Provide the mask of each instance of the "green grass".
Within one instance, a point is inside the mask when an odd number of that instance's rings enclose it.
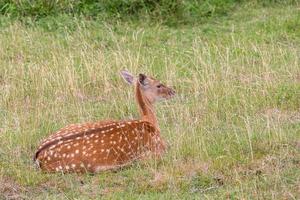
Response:
[[[60,14],[63,14],[75,16],[84,16],[89,18],[114,19],[128,20],[129,19],[140,20],[161,21],[167,24],[172,25],[184,23],[190,23],[194,21],[204,21],[209,18],[213,17],[226,15],[234,8],[245,0],[202,0],[198,1],[192,0],[109,0],[111,1],[99,0],[94,1],[88,0],[59,0],[55,1],[39,0],[32,1],[28,0],[2,0],[0,3],[0,14],[23,20],[29,17],[35,21],[39,21],[50,16],[55,17]],[[268,0],[262,0],[258,2],[255,0],[250,0],[254,4],[261,4],[266,5],[276,3],[282,3]],[[295,0],[288,0],[289,3],[295,3]]]
[[[189,25],[170,27],[155,23],[127,22],[106,22],[94,21],[61,15],[55,19],[47,19],[41,24],[26,24],[1,16],[0,44],[0,199],[16,198],[23,199],[162,199],[299,199],[300,169],[300,20],[299,9],[293,5],[253,6],[243,5],[228,16],[210,20],[200,25]],[[138,118],[132,90],[119,76],[120,69],[127,69],[135,73],[143,72],[154,76],[175,87],[177,92],[177,98],[157,105],[157,112],[163,137],[168,141],[171,147],[161,162],[150,161],[136,163],[131,167],[115,172],[107,172],[94,175],[62,174],[45,174],[33,168],[32,157],[40,141],[59,128],[70,123],[110,119]]]

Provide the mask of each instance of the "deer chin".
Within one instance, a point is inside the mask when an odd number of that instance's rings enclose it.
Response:
[[[175,95],[167,95],[169,96],[161,97],[157,97],[156,100],[158,102],[169,100],[173,98],[174,98]]]
[[[156,97],[155,102],[160,102],[168,100],[168,98],[166,97]]]

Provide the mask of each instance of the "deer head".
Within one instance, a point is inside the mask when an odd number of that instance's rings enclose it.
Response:
[[[139,74],[137,78],[135,78],[132,74],[127,71],[123,70],[125,71],[121,71],[121,74],[124,79],[127,83],[132,85],[135,84],[135,87],[140,90],[141,93],[144,99],[145,100],[151,104],[153,104],[158,101],[172,98],[175,94],[175,91],[171,88],[166,86],[159,81],[151,77],[147,76],[143,74]]]

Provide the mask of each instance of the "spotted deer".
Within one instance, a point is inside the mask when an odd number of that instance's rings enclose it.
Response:
[[[162,84],[157,80],[148,76],[141,74],[136,78],[127,71],[121,71],[122,76],[126,82],[135,86],[135,97],[139,107],[141,119],[120,121],[112,120],[108,120],[90,123],[74,124],[69,125],[57,131],[42,142],[35,154],[34,160],[39,167],[44,171],[49,172],[87,172],[96,173],[100,171],[116,169],[129,165],[134,161],[152,157],[161,157],[166,149],[166,145],[160,134],[160,130],[158,124],[153,104],[157,101],[165,99],[169,99],[175,95],[174,90]]]

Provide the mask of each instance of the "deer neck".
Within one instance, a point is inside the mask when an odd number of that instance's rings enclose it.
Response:
[[[153,124],[158,131],[160,131],[157,120],[154,107],[152,103],[145,97],[140,86],[141,85],[137,83],[136,86],[136,99],[139,106],[139,108],[142,120],[148,121],[149,122]]]

